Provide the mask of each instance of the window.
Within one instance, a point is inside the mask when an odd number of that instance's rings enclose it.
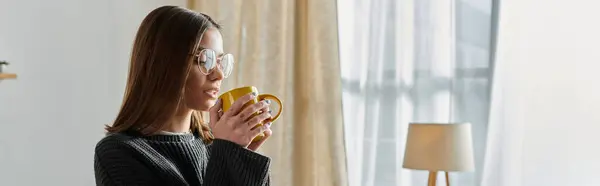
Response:
[[[488,108],[491,67],[489,60],[490,32],[490,16],[491,4],[474,6],[473,2],[465,1],[419,0],[389,0],[373,1],[353,0],[338,2],[339,15],[344,118],[350,183],[354,186],[425,185],[427,180],[426,173],[408,170],[402,168],[406,128],[409,122],[471,122],[473,126],[477,166],[481,165],[484,150]],[[453,184],[464,185],[475,185],[476,174],[463,173],[454,177]]]

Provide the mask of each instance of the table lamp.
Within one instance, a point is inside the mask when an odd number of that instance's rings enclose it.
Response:
[[[406,147],[404,156],[403,167],[408,169],[421,170],[425,170],[429,171],[428,186],[435,186],[437,182],[437,175],[438,171],[444,171],[447,185],[450,186],[448,172],[453,171],[474,171],[474,165],[471,128],[470,123],[410,123],[407,136]]]

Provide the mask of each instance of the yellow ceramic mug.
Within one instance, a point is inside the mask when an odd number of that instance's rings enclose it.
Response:
[[[272,100],[279,105],[279,109],[277,114],[273,115],[269,122],[274,122],[280,115],[283,109],[283,106],[279,98],[273,95],[269,94],[259,94],[257,88],[253,86],[249,86],[245,87],[242,87],[234,89],[224,93],[219,97],[222,102],[222,107],[223,111],[228,111],[234,102],[234,101],[243,96],[252,93],[256,93],[256,97],[245,104],[243,108],[256,103],[263,100],[267,99]],[[258,141],[264,137],[264,134],[260,133],[253,141]],[[262,126],[263,122],[262,124],[256,126]],[[255,113],[256,116],[259,113]]]

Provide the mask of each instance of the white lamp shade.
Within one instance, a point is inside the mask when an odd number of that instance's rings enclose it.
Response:
[[[420,170],[439,171],[474,171],[474,166],[471,126],[469,123],[447,124],[419,123],[411,123],[409,126],[403,165],[404,168]]]

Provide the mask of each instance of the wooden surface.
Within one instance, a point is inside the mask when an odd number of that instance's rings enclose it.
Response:
[[[14,79],[18,76],[16,74],[8,73],[0,73],[0,79]]]

